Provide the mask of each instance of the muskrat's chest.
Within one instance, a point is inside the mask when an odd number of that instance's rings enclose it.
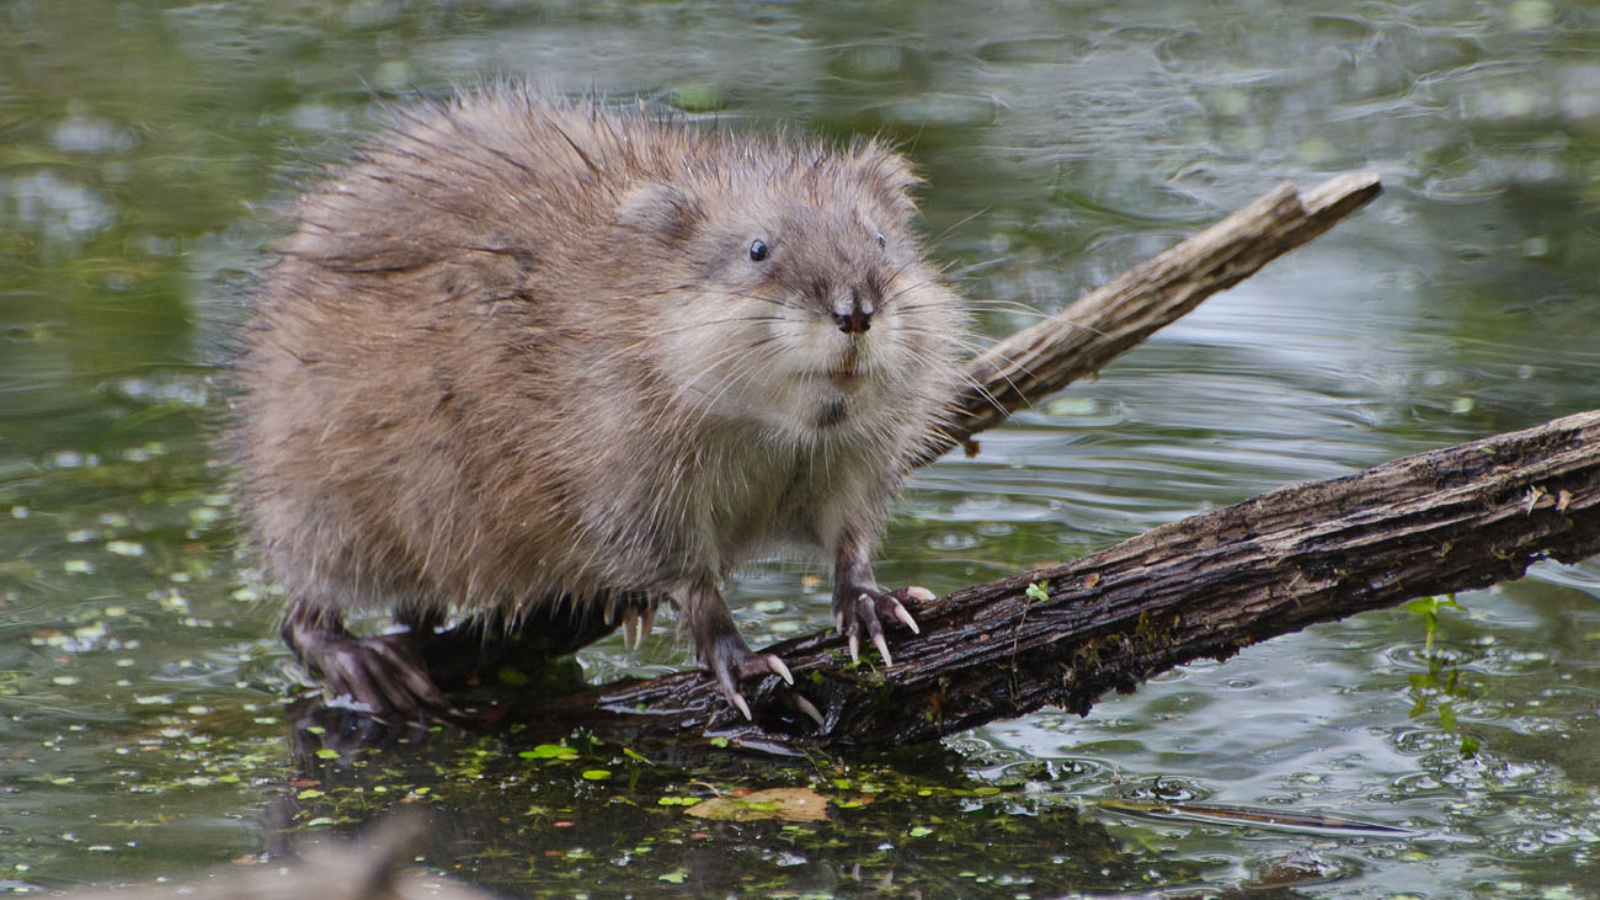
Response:
[[[727,454],[713,470],[706,471],[697,500],[702,507],[700,520],[726,562],[782,546],[813,548],[831,547],[844,520],[875,505],[872,486],[884,480],[881,466],[861,451],[825,445],[807,448],[750,446],[752,452]]]

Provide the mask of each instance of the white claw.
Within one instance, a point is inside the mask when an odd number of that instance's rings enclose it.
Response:
[[[858,637],[854,635],[850,635],[848,639],[848,646],[852,664],[859,664],[859,642]]]
[[[885,666],[893,666],[893,661],[885,639],[883,635],[880,633],[873,636],[873,641],[875,646],[883,659]]]
[[[637,633],[637,638],[634,649],[642,645],[643,639],[651,634],[653,627],[653,621],[656,610],[655,605],[651,604],[645,606],[639,614]]]
[[[737,710],[742,713],[747,721],[753,721],[753,715],[747,702],[741,694],[733,693],[730,697],[730,701]]]
[[[894,608],[894,614],[895,618],[910,629],[915,634],[920,635],[920,629],[915,620],[906,608],[902,605],[896,604]]]
[[[642,645],[644,639],[650,633],[653,623],[654,607],[646,606],[642,609],[631,605],[623,611],[622,633],[625,650],[633,651],[638,650]]]
[[[823,717],[819,710],[806,698],[796,693],[794,696],[794,701],[796,706],[799,710],[810,718],[820,727],[824,726],[825,722]]]
[[[937,595],[924,587],[916,586],[909,586],[902,591],[907,599],[917,602],[927,602],[937,599]]]
[[[616,621],[616,598],[614,594],[606,597],[603,615],[604,624],[608,626],[613,625]]]
[[[794,680],[793,675],[784,662],[776,655],[768,654],[765,658],[770,671],[782,678],[789,685],[794,685]]]
[[[639,641],[636,635],[636,631],[638,624],[638,612],[631,606],[624,611],[621,627],[622,638],[625,650],[632,651],[637,649]]]

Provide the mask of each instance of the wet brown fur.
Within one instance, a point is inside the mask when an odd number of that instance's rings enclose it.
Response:
[[[263,277],[241,362],[236,436],[247,512],[264,562],[298,609],[334,617],[359,608],[519,613],[562,599],[590,607],[624,595],[674,600],[692,621],[733,564],[784,545],[837,555],[842,541],[874,547],[890,500],[915,452],[936,432],[953,387],[962,320],[958,303],[924,259],[911,225],[915,179],[902,157],[875,140],[842,149],[662,120],[640,111],[611,112],[507,86],[401,113],[393,127],[300,200],[297,228]],[[854,293],[879,297],[869,331],[846,335],[832,313]],[[769,266],[751,261],[752,240],[770,245]]]

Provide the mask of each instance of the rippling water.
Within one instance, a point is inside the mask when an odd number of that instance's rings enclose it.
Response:
[[[0,884],[24,890],[106,878],[141,882],[259,850],[296,782],[279,698],[295,679],[246,556],[234,554],[227,500],[207,437],[240,289],[301,180],[374,125],[376,101],[502,75],[546,80],[562,90],[641,93],[700,112],[839,135],[887,133],[923,168],[926,229],[996,336],[1022,326],[1291,177],[1305,185],[1355,169],[1381,172],[1387,193],[1367,210],[1171,327],[1102,372],[983,438],[979,457],[947,459],[916,477],[879,574],[944,590],[1082,552],[1285,483],[1350,473],[1400,455],[1521,427],[1594,406],[1600,391],[1597,278],[1600,93],[1596,11],[1578,3],[675,3],[127,2],[4,0],[0,5],[0,706]],[[932,851],[903,835],[886,851],[852,814],[785,840],[792,854],[700,851],[741,878],[723,891],[1009,896],[1243,882],[1297,850],[1318,853],[1335,871],[1316,897],[1594,896],[1599,836],[1600,569],[1593,561],[1466,596],[1441,615],[1433,677],[1457,671],[1454,690],[1417,706],[1431,672],[1421,617],[1404,611],[1375,612],[1252,648],[1226,663],[1188,666],[1077,718],[1049,711],[952,740],[970,777],[1004,786],[1000,798],[957,807],[967,817],[1025,812],[1039,841]],[[529,813],[504,835],[489,817],[432,862],[509,893],[680,890],[669,876],[682,851],[659,844],[656,857],[591,854]],[[1343,815],[1415,830],[1409,841],[1143,820],[1085,806],[1102,798],[1165,799]],[[732,588],[752,638],[775,638],[827,626],[827,597],[787,565],[744,573]],[[609,641],[582,657],[592,679],[683,667],[684,649],[659,636],[638,656]],[[1078,815],[1149,865],[1090,865],[1048,823]],[[453,810],[501,802],[475,792],[455,749],[424,785]],[[394,804],[369,784],[365,811],[317,819],[312,800],[288,816],[301,826],[347,825]],[[932,800],[905,812],[925,824],[960,818]],[[644,811],[604,825],[651,834]],[[523,772],[523,791],[555,790]]]

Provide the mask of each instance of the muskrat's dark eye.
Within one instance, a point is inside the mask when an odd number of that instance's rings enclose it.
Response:
[[[761,262],[766,260],[770,256],[770,251],[767,245],[764,241],[757,239],[751,244],[749,252],[750,259],[754,262]]]
[[[880,233],[876,235],[876,242],[880,248],[886,248],[886,237]]]

